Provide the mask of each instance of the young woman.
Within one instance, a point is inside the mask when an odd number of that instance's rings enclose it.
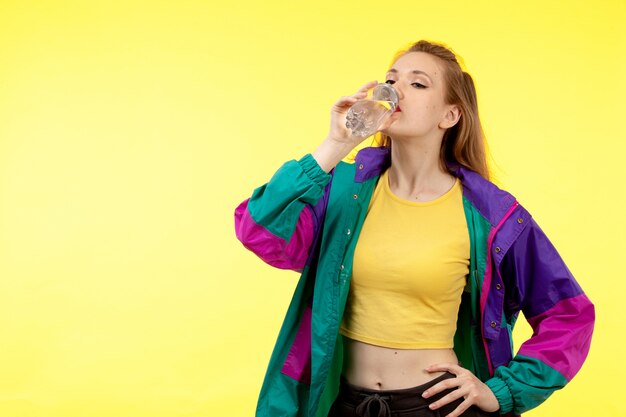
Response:
[[[450,416],[517,415],[540,404],[554,391],[563,387],[579,370],[589,350],[594,320],[594,308],[547,237],[513,196],[490,182],[473,78],[461,69],[453,52],[442,45],[421,40],[397,54],[385,80],[399,93],[399,108],[379,129],[382,146],[361,149],[352,165],[342,161],[361,141],[344,126],[348,109],[377,83],[366,83],[355,95],[340,98],[332,107],[330,134],[313,153],[284,164],[266,184],[256,189],[234,212],[237,238],[270,265],[302,272],[270,361],[257,406],[257,416]],[[511,333],[520,310],[535,331],[514,356]]]

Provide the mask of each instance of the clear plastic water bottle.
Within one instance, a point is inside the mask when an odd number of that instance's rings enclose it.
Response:
[[[368,92],[368,98],[358,101],[350,108],[346,117],[346,127],[352,130],[352,134],[357,137],[366,138],[375,133],[380,125],[394,112],[398,104],[398,97],[397,93],[390,84],[380,83]]]

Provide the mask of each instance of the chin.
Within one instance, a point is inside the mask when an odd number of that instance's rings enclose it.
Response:
[[[395,125],[397,123],[393,122],[392,124],[383,129],[379,131],[389,136],[393,135],[394,131],[395,132],[397,133],[397,129]]]
[[[392,137],[410,136],[410,132],[402,131],[404,130],[400,127],[393,124],[392,124],[385,129],[380,131],[386,135]]]

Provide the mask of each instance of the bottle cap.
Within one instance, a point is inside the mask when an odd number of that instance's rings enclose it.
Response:
[[[389,102],[392,111],[396,111],[395,110],[398,104],[399,98],[397,93],[390,84],[384,83],[380,83],[373,88],[372,99],[377,100]]]

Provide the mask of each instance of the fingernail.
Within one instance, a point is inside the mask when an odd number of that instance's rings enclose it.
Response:
[[[428,391],[424,391],[422,395],[424,398],[427,397],[428,393]]]

